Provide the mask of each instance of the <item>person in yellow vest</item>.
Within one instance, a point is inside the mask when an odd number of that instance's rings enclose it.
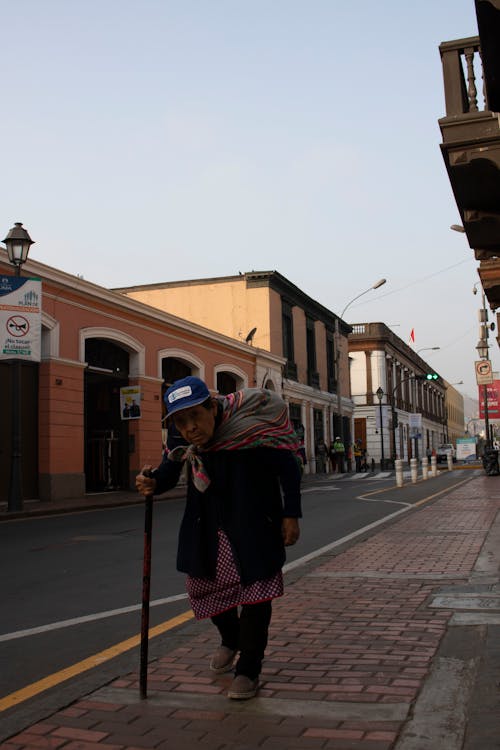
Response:
[[[332,446],[331,452],[334,458],[335,459],[331,461],[334,467],[333,470],[335,473],[335,466],[338,473],[344,473],[344,465],[345,447],[343,442],[340,436],[337,436]]]
[[[356,473],[361,471],[361,463],[362,455],[361,442],[358,438],[354,445],[354,449],[355,469]]]

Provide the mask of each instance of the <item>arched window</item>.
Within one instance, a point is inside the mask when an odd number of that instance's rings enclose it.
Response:
[[[248,387],[248,376],[244,371],[232,364],[220,364],[215,367],[215,380],[217,389],[220,394],[225,395],[247,387]]]
[[[216,385],[218,392],[222,395],[226,395],[230,393],[234,393],[238,389],[236,380],[235,376],[231,373],[225,372],[218,372]]]

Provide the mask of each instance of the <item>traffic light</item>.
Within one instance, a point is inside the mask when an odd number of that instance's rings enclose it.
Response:
[[[436,380],[439,378],[438,374],[431,372],[427,372],[429,373],[420,374],[415,376],[416,380],[432,381]]]

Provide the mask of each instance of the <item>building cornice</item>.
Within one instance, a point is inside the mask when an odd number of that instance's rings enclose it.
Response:
[[[145,319],[154,320],[175,330],[201,337],[254,357],[259,350],[252,346],[199,325],[188,321],[129,297],[116,291],[105,288],[74,275],[62,271],[33,260],[28,260],[23,267],[23,276],[38,278],[75,295],[81,295],[87,307],[91,299],[108,305],[115,309],[135,314]],[[5,274],[12,274],[12,267],[8,261],[6,251],[0,247],[0,265],[5,265],[1,272]]]
[[[126,295],[133,292],[157,290],[240,282],[246,284],[247,288],[253,288],[264,287],[269,288],[276,292],[292,306],[297,306],[304,310],[307,315],[316,320],[320,320],[333,331],[335,330],[335,322],[338,318],[341,331],[346,336],[352,328],[339,318],[336,314],[313,299],[276,270],[258,272],[254,271],[242,273],[237,275],[175,281],[116,288],[113,290]]]

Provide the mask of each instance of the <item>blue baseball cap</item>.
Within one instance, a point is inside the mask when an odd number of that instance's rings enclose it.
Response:
[[[210,397],[210,393],[205,383],[200,379],[194,376],[189,376],[176,381],[166,391],[164,397],[164,402],[166,406],[168,417],[176,412],[181,410],[201,404]]]

